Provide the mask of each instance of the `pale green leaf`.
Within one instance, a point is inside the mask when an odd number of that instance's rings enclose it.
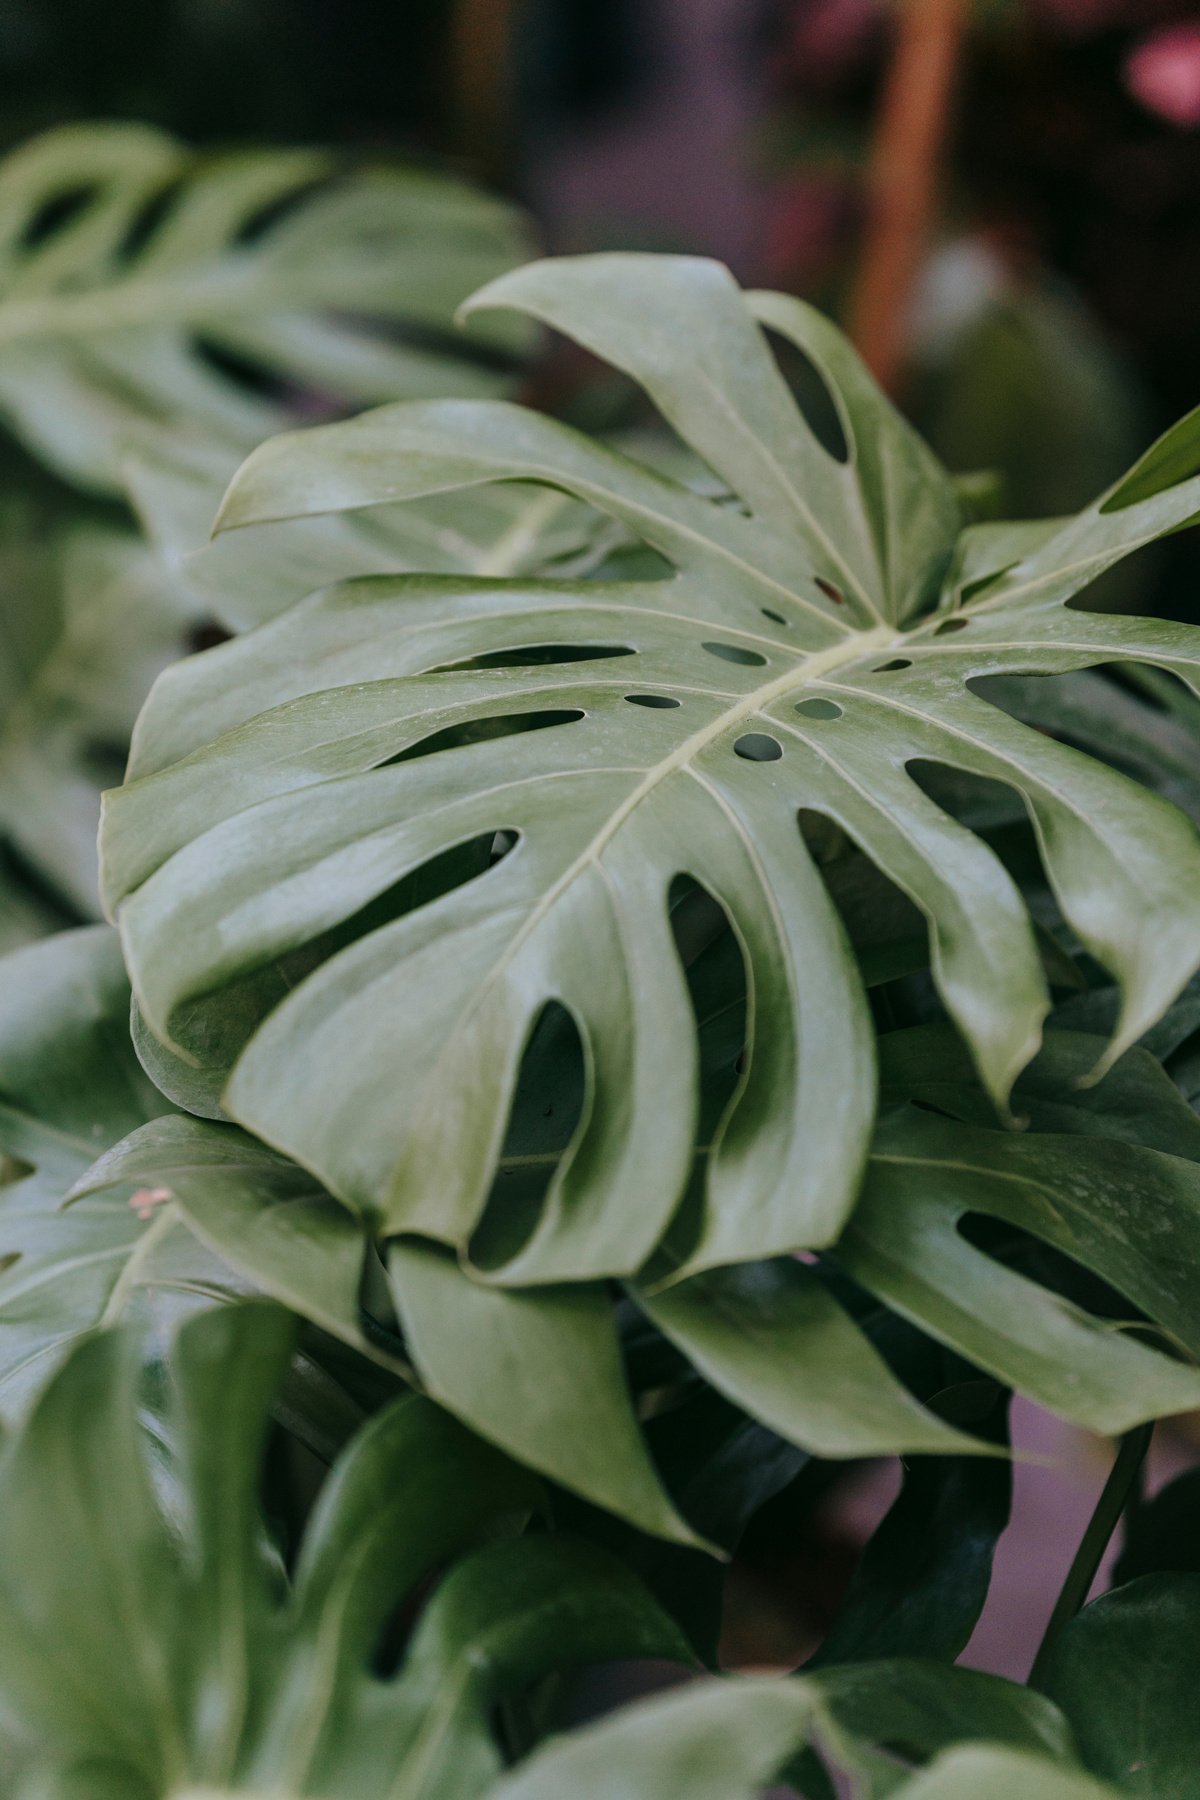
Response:
[[[587,1090],[579,1125],[546,1186],[539,1215],[492,1279],[518,1284],[636,1273],[661,1241],[692,1176],[696,1116],[696,1025],[668,914],[673,882],[687,875],[733,920],[750,990],[746,1056],[705,1158],[691,1270],[832,1242],[854,1205],[873,1113],[869,1034],[859,973],[796,823],[801,809],[830,816],[927,917],[934,981],[998,1105],[1036,1050],[1048,997],[1023,898],[990,849],[915,785],[909,767],[930,762],[1010,785],[1029,811],[1058,906],[1084,947],[1111,970],[1124,992],[1111,1061],[1164,1010],[1200,959],[1200,859],[1194,827],[1155,795],[984,703],[968,684],[986,675],[1149,660],[1191,678],[1200,637],[1180,625],[1091,614],[1062,604],[1094,571],[1200,509],[1200,476],[1054,529],[959,609],[929,611],[955,550],[957,518],[951,487],[828,326],[796,302],[753,302],[820,365],[841,411],[848,461],[824,448],[789,397],[751,310],[723,271],[692,260],[617,257],[544,264],[500,280],[486,297],[535,313],[633,373],[741,505],[710,498],[521,408],[458,401],[384,409],[347,424],[279,438],[251,457],[225,501],[226,528],[348,512],[495,482],[541,483],[607,513],[674,565],[674,578],[644,581],[379,577],[342,584],[162,679],[141,720],[131,784],[110,799],[105,830],[105,871],[147,1027],[201,1065],[212,1020],[268,966],[287,967],[290,992],[240,1029],[223,1104],[231,1115],[314,1170],[340,1199],[374,1223],[467,1250],[488,1204],[525,1049],[548,1002],[566,1008],[581,1038]],[[494,853],[456,876],[435,860],[469,842]]]
[[[500,383],[494,370],[454,347],[436,348],[458,302],[486,278],[522,257],[524,231],[509,208],[444,178],[380,166],[341,175],[332,157],[311,151],[261,150],[202,157],[141,124],[72,124],[33,139],[0,163],[0,414],[26,445],[64,476],[86,487],[119,492],[121,444],[131,428],[177,420],[228,443],[250,445],[284,422],[287,410],[209,356],[213,349],[344,404],[420,395],[494,392]],[[477,341],[510,348],[521,336],[504,327],[475,333]],[[397,327],[418,327],[423,341],[406,343]]]
[[[98,916],[96,840],[102,788],[121,774],[133,722],[156,674],[187,649],[188,629],[200,612],[133,532],[72,527],[37,533],[32,522],[13,521],[0,563],[0,837],[65,910],[86,918]],[[41,647],[27,661],[17,654],[22,624],[35,619]]]

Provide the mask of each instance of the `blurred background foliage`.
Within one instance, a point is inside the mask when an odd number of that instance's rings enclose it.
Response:
[[[64,120],[120,116],[159,124],[198,144],[305,142],[384,150],[454,164],[530,205],[551,248],[632,246],[694,249],[724,256],[742,278],[789,288],[845,313],[862,254],[871,148],[903,0],[403,0],[129,0],[113,9],[70,0],[13,0],[0,11],[0,117],[5,145]],[[1130,449],[1200,396],[1200,336],[1193,327],[1200,261],[1200,32],[1193,7],[1170,0],[932,0],[954,38],[954,72],[938,159],[936,216],[912,310],[906,399],[952,462],[1004,470],[1012,511],[1051,512],[1078,505],[1127,460]]]

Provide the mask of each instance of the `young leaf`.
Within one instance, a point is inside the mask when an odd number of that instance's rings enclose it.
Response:
[[[233,444],[250,445],[284,422],[286,409],[231,370],[248,364],[278,387],[295,382],[347,404],[429,394],[494,392],[499,384],[494,370],[447,350],[404,344],[396,326],[445,333],[454,308],[477,284],[520,259],[526,242],[512,211],[449,180],[391,169],[366,170],[341,180],[331,157],[307,151],[258,150],[201,158],[149,126],[81,123],[49,132],[13,152],[0,169],[0,413],[24,443],[62,475],[87,488],[119,492],[121,443],[130,428],[179,420]],[[503,348],[520,341],[520,333],[485,328],[476,341]]]
[[[796,822],[801,808],[831,817],[927,915],[934,979],[998,1105],[1036,1049],[1047,1001],[1034,935],[1019,892],[987,846],[925,796],[908,770],[930,762],[1008,783],[1028,807],[1058,904],[1085,948],[1115,974],[1125,996],[1109,1062],[1159,1015],[1200,960],[1200,856],[1193,826],[1155,795],[987,705],[969,687],[982,676],[1147,660],[1190,677],[1200,636],[1182,626],[1087,613],[1064,603],[1111,560],[1200,512],[1200,477],[1148,462],[1137,487],[1033,537],[1014,570],[990,551],[970,592],[937,600],[956,548],[957,506],[948,478],[879,394],[834,329],[796,301],[744,297],[716,265],[681,258],[605,257],[543,264],[502,279],[484,297],[541,317],[632,374],[740,504],[721,504],[520,408],[459,402],[393,408],[263,446],[234,482],[222,518],[226,528],[356,509],[499,480],[542,483],[610,514],[674,565],[672,580],[376,579],[342,585],[163,679],[142,718],[131,784],[111,799],[105,831],[106,880],[148,1028],[169,1042],[197,996],[210,1008],[270,960],[328,943],[248,1040],[224,1093],[228,1112],[314,1169],[339,1198],[388,1230],[420,1232],[466,1251],[488,1199],[526,1046],[548,1002],[567,1009],[583,1043],[587,1091],[578,1129],[546,1188],[539,1216],[494,1279],[520,1284],[636,1273],[661,1240],[691,1177],[697,1112],[695,1019],[667,914],[675,878],[690,876],[733,920],[749,990],[747,1055],[706,1157],[691,1270],[832,1242],[858,1191],[873,1116],[871,1047],[860,977]],[[847,449],[842,461],[812,433],[778,375],[756,316],[801,344],[835,396]],[[465,841],[502,846],[485,868],[405,912],[398,884]]]

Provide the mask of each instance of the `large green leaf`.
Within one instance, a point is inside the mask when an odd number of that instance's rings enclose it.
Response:
[[[271,443],[251,457],[225,503],[226,528],[338,512],[499,480],[543,483],[605,511],[667,558],[675,576],[652,582],[370,578],[312,597],[263,629],[168,673],[142,715],[130,785],[111,798],[105,831],[105,875],[147,1026],[183,1056],[204,1060],[204,1032],[268,965],[289,967],[287,998],[263,1000],[223,1096],[227,1112],[313,1169],[342,1201],[377,1223],[468,1250],[488,1201],[526,1045],[548,1002],[567,1009],[581,1039],[585,1091],[577,1128],[528,1228],[489,1276],[518,1284],[636,1272],[661,1240],[690,1181],[697,1127],[696,1023],[667,908],[677,876],[691,876],[733,919],[749,992],[746,1054],[705,1155],[684,1266],[699,1269],[833,1240],[857,1195],[873,1117],[871,1045],[859,975],[796,820],[802,810],[831,816],[928,918],[934,979],[998,1104],[1036,1049],[1047,1001],[1033,931],[1016,887],[990,850],[917,787],[908,770],[932,762],[1011,785],[1029,810],[1058,904],[1083,946],[1118,977],[1124,999],[1109,1061],[1159,1016],[1200,959],[1200,860],[1191,824],[1118,773],[1030,730],[970,692],[976,677],[1145,659],[1190,677],[1200,637],[1182,626],[1090,614],[1064,603],[1114,559],[1200,512],[1190,422],[1106,499],[1055,530],[970,529],[960,540],[953,487],[826,322],[796,301],[741,294],[714,264],[618,256],[536,265],[489,288],[483,301],[533,312],[631,373],[739,503],[706,498],[557,424],[501,404],[410,405]],[[819,366],[837,400],[848,460],[826,449],[789,398],[756,319],[795,340]],[[408,877],[467,841],[494,848],[468,879],[435,863],[415,911]]]
[[[164,1109],[166,1104],[143,1076],[128,1036],[129,991],[115,935],[105,926],[61,934],[12,953],[0,963],[0,1415],[10,1421],[22,1413],[77,1339],[99,1325],[132,1316],[162,1327],[183,1313],[244,1291],[245,1284],[193,1238],[176,1207],[151,1189],[131,1208],[128,1187],[62,1208],[67,1191],[106,1146]]]
[[[184,1325],[173,1348],[167,1443],[178,1447],[172,1489],[154,1483],[136,1427],[140,1354],[127,1334],[102,1333],[74,1350],[23,1429],[0,1452],[0,1713],[60,1794],[87,1792],[86,1779],[99,1770],[117,1791],[166,1799],[192,1787],[319,1796],[321,1800],[463,1800],[484,1790],[503,1764],[491,1725],[497,1700],[549,1670],[616,1656],[687,1656],[679,1634],[622,1566],[584,1544],[543,1534],[489,1543],[453,1566],[423,1611],[397,1677],[375,1676],[370,1663],[404,1595],[461,1551],[539,1508],[537,1483],[427,1402],[410,1396],[386,1408],[355,1438],[317,1500],[290,1581],[266,1539],[256,1492],[269,1403],[292,1349],[293,1329],[284,1313],[255,1304],[212,1311]]]
[[[1149,1574],[1097,1599],[1069,1622],[1047,1659],[1040,1684],[1070,1717],[1082,1753],[1091,1768],[1123,1790],[1155,1800],[1188,1800],[1200,1790],[1200,1748],[1193,1714],[1197,1652],[1200,1637],[1200,1574]]]
[[[122,440],[132,426],[178,422],[247,447],[284,422],[287,410],[259,384],[234,376],[233,364],[250,365],[277,387],[299,384],[342,404],[429,394],[495,392],[497,372],[454,347],[437,346],[456,306],[476,285],[520,259],[526,241],[510,209],[445,178],[382,167],[342,177],[331,157],[306,151],[258,150],[202,158],[145,125],[86,124],[63,127],[27,143],[0,165],[0,415],[30,448],[68,478],[90,488],[119,492]],[[511,347],[521,334],[485,328],[475,343],[495,349]],[[405,342],[396,327],[415,328],[420,340]]]

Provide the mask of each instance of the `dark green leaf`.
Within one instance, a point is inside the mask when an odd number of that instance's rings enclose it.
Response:
[[[1200,1746],[1194,1716],[1197,1646],[1200,1641],[1200,1574],[1148,1574],[1092,1602],[1068,1624],[1048,1658],[1041,1681],[1045,1691],[1067,1713],[1087,1765],[1125,1791],[1146,1796],[1151,1800],[1191,1800],[1200,1789]]]

